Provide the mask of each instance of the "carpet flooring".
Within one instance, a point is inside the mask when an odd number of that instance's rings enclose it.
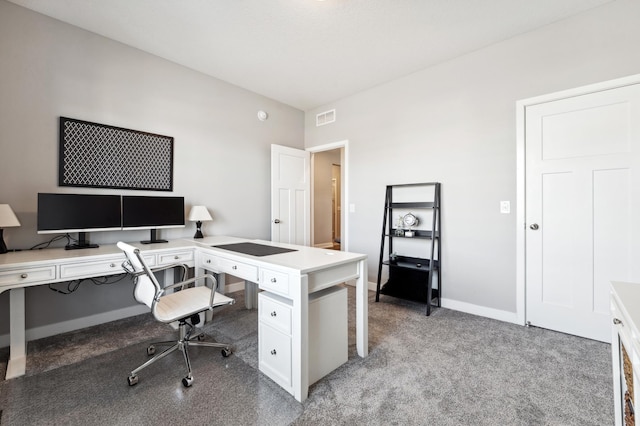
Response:
[[[213,348],[191,348],[195,381],[192,387],[184,388],[180,382],[185,373],[180,353],[172,355],[139,373],[140,383],[130,388],[126,380],[129,371],[147,360],[145,342],[173,337],[173,329],[143,315],[28,343],[27,375],[16,379],[0,381],[0,425],[171,425],[175,424],[290,425],[613,425],[614,418],[610,345],[538,328],[529,328],[445,309],[436,309],[430,317],[424,316],[424,305],[383,296],[380,303],[373,302],[374,293],[369,296],[369,357],[360,359],[355,352],[355,314],[349,309],[349,361],[310,387],[309,397],[302,405],[257,369],[257,311],[245,309],[242,291],[231,295],[238,303],[218,311],[205,330],[209,338],[231,343],[235,354],[225,359]],[[4,376],[9,349],[0,350],[0,373]],[[354,288],[349,288],[349,304],[354,304]]]

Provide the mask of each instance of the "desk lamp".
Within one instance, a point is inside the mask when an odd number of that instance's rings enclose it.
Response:
[[[188,221],[195,221],[196,223],[197,230],[194,236],[195,239],[204,238],[201,230],[202,222],[205,221],[211,221],[212,218],[205,206],[192,206],[189,214]]]
[[[0,204],[0,254],[7,253],[7,248],[3,238],[3,228],[10,227],[17,227],[21,225],[11,208],[8,204]]]

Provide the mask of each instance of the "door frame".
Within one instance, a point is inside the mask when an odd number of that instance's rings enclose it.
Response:
[[[538,104],[622,87],[640,83],[640,74],[592,84],[517,101],[516,106],[516,204],[516,323],[526,326],[526,225],[526,156],[525,152],[526,136],[526,108]]]
[[[349,165],[349,145],[348,140],[344,140],[335,142],[306,148],[311,154],[338,149],[342,149],[341,164],[341,227],[341,251],[348,251],[349,247],[348,229],[349,221],[348,214],[345,213],[345,207],[348,206],[349,194],[349,190],[348,179],[349,175],[348,171]],[[313,161],[311,161],[312,166],[311,175],[311,216],[310,231],[311,241],[314,241],[313,229],[314,217],[313,213],[314,191],[314,178]]]

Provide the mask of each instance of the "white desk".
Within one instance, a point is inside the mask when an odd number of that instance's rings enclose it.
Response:
[[[261,367],[262,371],[288,391],[301,403],[307,398],[309,382],[308,321],[309,295],[349,280],[356,280],[356,316],[357,352],[362,357],[368,356],[368,293],[366,255],[253,240],[247,240],[230,237],[210,237],[200,240],[178,240],[163,244],[142,245],[137,244],[151,268],[179,262],[196,268],[196,275],[205,269],[222,274],[227,273],[257,284],[260,289],[277,295],[290,301],[292,318],[291,347],[291,375],[289,384],[282,382]],[[121,266],[124,256],[114,245],[105,245],[95,249],[67,251],[63,249],[50,249],[30,251],[12,252],[0,256],[0,292],[10,289],[10,356],[6,375],[7,379],[25,374],[26,358],[25,310],[24,287],[122,273]],[[237,242],[251,242],[295,249],[297,251],[261,257],[252,256],[217,248],[212,246]]]
[[[636,401],[640,400],[640,290],[640,283],[618,282],[612,282],[610,300],[612,319],[612,340],[611,344],[612,356],[613,382],[615,417],[615,426],[625,424],[625,410],[631,402],[637,409]],[[623,348],[627,355],[627,371],[625,375],[625,359],[623,355]],[[624,377],[627,376],[633,384],[632,388]]]

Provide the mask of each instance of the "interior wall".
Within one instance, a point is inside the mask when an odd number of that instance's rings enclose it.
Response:
[[[230,235],[253,238],[270,239],[270,145],[274,143],[303,149],[304,125],[303,112],[264,97],[97,35],[0,0],[0,171],[0,203],[10,204],[23,226],[5,229],[5,240],[10,249],[26,249],[53,236],[36,234],[36,198],[38,192],[157,195],[184,196],[186,205],[206,205],[214,220],[203,225],[205,235]],[[174,191],[160,192],[58,187],[58,118],[64,116],[174,137]],[[85,283],[73,295],[62,295],[42,286],[26,289],[27,328],[69,320],[134,305],[130,282],[126,280],[113,286],[97,286]],[[91,242],[112,243],[118,240],[137,241],[147,238],[149,231],[91,233]],[[0,293],[0,335],[8,333],[8,292]],[[196,226],[189,222],[185,228],[160,231],[163,238],[192,237]],[[267,110],[270,119],[263,122],[257,119],[257,110]]]
[[[314,187],[313,196],[314,200],[313,207],[313,211],[314,245],[331,248],[333,242],[332,235],[332,219],[333,221],[332,192],[333,164],[340,164],[340,159],[341,153],[339,148],[334,150],[322,151],[313,154],[313,166],[314,176],[313,183]]]
[[[640,56],[637,52],[640,41],[640,2],[633,0],[619,0],[508,40],[307,112],[305,130],[305,144],[307,148],[346,139],[350,142],[349,213],[349,251],[369,254],[369,279],[373,282],[377,277],[377,263],[385,184],[442,181],[442,267],[443,297],[449,305],[478,307],[500,313],[515,320],[516,304],[516,231],[515,227],[516,165],[515,104],[517,100],[634,74],[640,73]],[[335,107],[338,119],[334,124],[315,127],[315,114]],[[499,203],[503,200],[511,201],[512,214],[500,214]]]

